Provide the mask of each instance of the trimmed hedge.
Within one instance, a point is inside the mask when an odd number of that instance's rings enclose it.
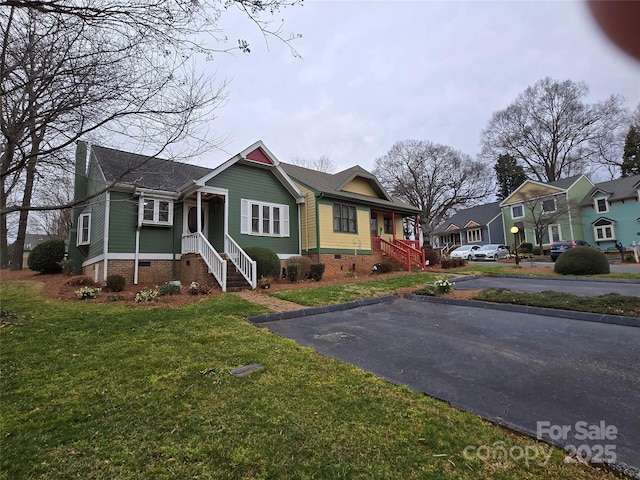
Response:
[[[29,269],[35,271],[46,274],[62,272],[62,268],[60,264],[64,258],[65,252],[65,244],[63,240],[57,239],[55,240],[48,240],[36,246],[31,252],[28,257],[27,264]]]
[[[262,247],[247,247],[243,250],[257,263],[257,278],[268,277],[278,278],[280,274],[280,260],[275,252],[270,249]]]
[[[296,256],[286,259],[286,265],[299,264],[299,278],[308,278],[309,276],[310,269],[312,262],[311,258],[303,256]]]
[[[606,274],[610,273],[610,266],[606,255],[602,252],[592,247],[584,246],[578,246],[570,249],[561,254],[556,261],[554,267],[554,272],[563,275],[583,275]]]
[[[440,261],[440,255],[438,251],[431,249],[426,249],[424,250],[425,256],[425,260],[429,266],[433,266],[437,265]]]
[[[297,282],[299,278],[300,269],[300,265],[296,263],[291,263],[293,264],[288,264],[286,268],[286,276],[288,281],[291,282]]]
[[[322,279],[325,269],[325,264],[324,264],[318,263],[320,264],[312,264],[310,267],[309,274],[309,278],[310,278],[316,281],[320,281]]]
[[[123,291],[125,286],[126,282],[125,278],[121,275],[109,275],[106,280],[106,289],[107,289],[113,292],[118,292]]]

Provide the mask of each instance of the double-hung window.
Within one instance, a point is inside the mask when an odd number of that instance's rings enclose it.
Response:
[[[164,225],[168,226],[173,224],[173,201],[168,199],[156,198],[143,196],[140,200],[141,204],[141,223],[147,225]]]
[[[556,211],[556,203],[555,198],[550,198],[542,201],[542,213],[552,213]]]
[[[334,232],[357,233],[357,212],[355,206],[341,203],[334,203],[333,208],[333,228]]]
[[[605,213],[609,212],[609,204],[607,198],[603,197],[594,200],[596,211],[598,213]]]
[[[241,233],[244,234],[264,236],[289,237],[289,205],[269,203],[245,199],[241,199]]]
[[[77,245],[86,245],[90,244],[90,237],[91,217],[91,213],[83,213],[78,216],[77,233]]]

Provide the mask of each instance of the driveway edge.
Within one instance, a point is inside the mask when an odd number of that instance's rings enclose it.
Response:
[[[291,311],[258,315],[246,318],[248,321],[254,324],[259,324],[274,321],[304,317],[338,311],[342,311],[364,306],[372,305],[380,303],[388,303],[399,299],[399,295],[388,295],[390,296],[376,297],[338,304],[334,304]]]
[[[464,300],[442,297],[420,295],[406,294],[403,298],[414,301],[421,302],[445,304],[497,310],[518,313],[525,313],[529,314],[550,316],[574,320],[593,322],[634,327],[640,328],[640,318],[635,317],[621,316],[564,310],[541,307],[507,304],[494,303],[471,300]]]

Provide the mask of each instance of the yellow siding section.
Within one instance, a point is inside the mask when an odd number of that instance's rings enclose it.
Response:
[[[505,204],[517,203],[529,199],[549,195],[556,194],[561,191],[557,188],[548,186],[541,185],[534,183],[529,182],[523,186],[521,190],[513,194],[506,200]]]
[[[384,233],[384,213],[377,213],[377,220],[378,230],[377,235],[389,242],[393,242],[393,233]],[[395,217],[395,226],[396,238],[403,239],[404,237],[402,222],[402,216],[398,214]]]
[[[341,189],[348,192],[355,193],[378,198],[378,196],[373,189],[369,183],[369,182],[364,179],[360,178],[355,178]]]
[[[322,249],[371,250],[370,215],[369,210],[356,210],[358,234],[337,232],[333,232],[333,205],[319,204],[320,245]]]
[[[314,193],[300,184],[295,183],[305,196],[305,203],[301,205],[301,246],[302,250],[317,248],[317,229],[316,218],[317,204]]]

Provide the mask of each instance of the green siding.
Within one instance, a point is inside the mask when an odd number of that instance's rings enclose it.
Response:
[[[112,192],[111,195],[109,229],[109,253],[133,253],[135,250],[135,235],[137,218],[138,200],[129,193],[117,192]]]
[[[91,214],[91,223],[90,244],[85,259],[94,257],[104,253],[104,224],[106,204],[106,192],[89,200],[89,210]],[[106,186],[101,171],[92,155],[89,161],[87,188],[87,195],[92,195],[101,190]],[[86,212],[87,208],[81,211]]]
[[[279,181],[269,170],[239,164],[235,164],[208,181],[206,185],[227,189],[229,193],[228,202],[228,233],[241,247],[258,246],[271,249],[280,254],[299,254],[299,234],[298,207],[293,197]],[[258,201],[289,205],[289,237],[275,237],[240,234],[241,210],[241,202],[242,198]],[[210,228],[213,227],[214,222],[210,222]]]

